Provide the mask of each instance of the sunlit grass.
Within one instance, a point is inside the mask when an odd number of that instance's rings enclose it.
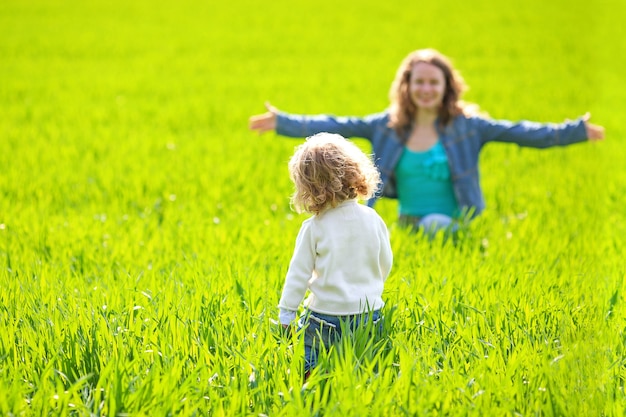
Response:
[[[618,416],[626,413],[626,312],[624,308],[625,247],[623,122],[619,108],[624,101],[621,2],[573,3],[434,2],[410,6],[385,2],[316,2],[315,6],[280,0],[260,5],[246,0],[224,3],[185,0],[171,4],[148,2],[41,2],[7,1],[0,8],[0,394],[1,415],[279,415],[467,415]],[[319,366],[304,386],[301,375],[303,348],[296,336],[283,338],[271,322],[302,217],[290,211],[286,163],[298,141],[248,132],[247,117],[263,110],[264,99],[294,113],[326,112],[359,115],[382,110],[395,68],[408,50],[433,46],[452,57],[471,87],[467,97],[495,117],[559,122],[591,110],[594,121],[607,127],[606,142],[540,151],[488,144],[480,163],[488,209],[457,242],[422,239],[396,227],[395,201],[381,201],[376,208],[390,227],[395,264],[385,290],[385,330],[379,341],[360,335],[322,354]]]

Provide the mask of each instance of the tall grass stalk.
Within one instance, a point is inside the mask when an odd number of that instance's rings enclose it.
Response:
[[[6,0],[0,6],[0,412],[6,416],[76,415],[282,416],[309,415],[621,416],[626,412],[625,210],[624,131],[620,108],[625,100],[622,18],[626,6],[620,1],[433,2],[415,3],[319,0],[313,4],[279,0],[260,4],[249,0],[156,2]],[[282,337],[275,325],[278,297],[301,220],[289,207],[291,188],[285,164],[299,141],[250,133],[247,118],[262,111],[264,99],[289,112],[362,115],[383,110],[396,66],[410,50],[433,46],[451,57],[471,87],[466,96],[494,117],[556,122],[588,112],[608,130],[606,142],[542,151],[490,144],[481,155],[482,180],[488,207],[457,242],[425,239],[396,226],[396,202],[385,200],[375,206],[390,227],[395,264],[385,290],[385,331],[377,341],[358,335],[321,354],[320,365],[305,384],[301,377],[303,347],[297,336]],[[368,152],[366,141],[356,140]]]

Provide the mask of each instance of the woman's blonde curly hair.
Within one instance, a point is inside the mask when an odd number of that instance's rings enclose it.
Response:
[[[370,199],[376,192],[380,184],[380,175],[371,158],[359,149],[356,145],[338,134],[320,133],[307,138],[306,142],[297,147],[289,163],[290,176],[295,186],[295,191],[291,198],[291,202],[297,212],[307,212],[315,214],[319,214],[327,208],[335,207],[346,200],[355,199]]]

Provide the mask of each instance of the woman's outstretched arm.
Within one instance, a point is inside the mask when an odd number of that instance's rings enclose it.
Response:
[[[593,141],[603,140],[605,137],[605,130],[603,126],[593,124],[589,122],[590,117],[590,113],[587,113],[583,116],[583,120],[588,140]]]
[[[262,114],[251,116],[249,120],[249,126],[250,130],[256,131],[260,134],[264,133],[268,131],[272,131],[276,129],[276,115],[278,112],[278,110],[268,102],[265,102],[265,106],[268,112]]]

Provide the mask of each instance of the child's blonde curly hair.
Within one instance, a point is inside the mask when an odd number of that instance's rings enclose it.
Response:
[[[297,147],[295,152],[289,163],[290,176],[295,185],[295,192],[291,198],[291,202],[297,212],[307,212],[315,214],[319,214],[327,208],[334,207],[346,200],[355,199],[368,199],[374,196],[380,184],[380,175],[371,158],[360,150],[357,146],[340,135],[327,133],[320,133],[307,138],[305,143]]]

